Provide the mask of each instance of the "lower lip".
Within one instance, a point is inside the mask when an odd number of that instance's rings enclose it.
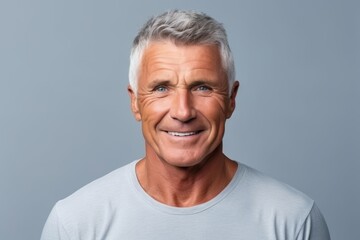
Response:
[[[165,134],[162,143],[169,147],[171,146],[178,149],[184,148],[182,147],[190,148],[194,147],[196,143],[197,143],[200,141],[203,131],[197,131],[196,134],[182,136],[172,135],[165,131],[166,132],[162,132]]]

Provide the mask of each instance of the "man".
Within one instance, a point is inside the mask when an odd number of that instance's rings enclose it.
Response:
[[[326,224],[320,212],[312,200],[300,192],[225,156],[222,149],[222,142],[226,120],[230,118],[235,108],[235,100],[239,84],[234,78],[234,64],[224,29],[221,24],[204,14],[188,11],[170,11],[161,15],[151,18],[140,31],[134,42],[130,59],[130,83],[128,90],[131,101],[131,108],[136,120],[141,121],[146,153],[142,159],[131,163],[89,184],[55,205],[43,229],[42,240],[59,239],[180,239],[231,239],[284,240],[297,239],[326,240],[330,239]]]

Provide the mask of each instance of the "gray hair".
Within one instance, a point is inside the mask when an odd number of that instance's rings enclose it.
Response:
[[[235,79],[235,70],[233,57],[227,40],[226,32],[222,24],[209,16],[203,13],[192,11],[188,11],[172,10],[157,16],[150,18],[140,30],[133,42],[130,57],[129,78],[129,82],[132,89],[137,94],[138,75],[141,70],[141,63],[144,51],[152,41],[170,40],[176,44],[178,43],[187,45],[204,44],[214,44],[218,46],[219,50],[223,69],[227,74],[229,93],[231,92],[231,88]]]

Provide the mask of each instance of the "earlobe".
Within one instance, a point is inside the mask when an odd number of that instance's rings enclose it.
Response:
[[[236,98],[239,87],[240,86],[239,81],[235,81],[233,84],[229,101],[229,105],[227,117],[229,119],[234,111],[236,106]]]
[[[131,109],[133,113],[135,118],[137,121],[141,121],[141,116],[138,106],[137,102],[137,98],[136,94],[133,90],[129,84],[128,88],[127,88],[131,103]]]

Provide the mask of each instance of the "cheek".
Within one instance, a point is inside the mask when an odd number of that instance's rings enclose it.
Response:
[[[221,119],[225,119],[227,110],[226,105],[226,101],[223,99],[221,99],[209,97],[210,98],[203,98],[198,100],[197,103],[197,109],[201,112],[202,112],[204,116],[210,120],[220,121]]]
[[[154,122],[158,121],[164,117],[164,116],[167,112],[169,108],[168,100],[167,102],[166,99],[147,99],[141,103],[140,112],[141,110],[142,120],[144,122]]]

